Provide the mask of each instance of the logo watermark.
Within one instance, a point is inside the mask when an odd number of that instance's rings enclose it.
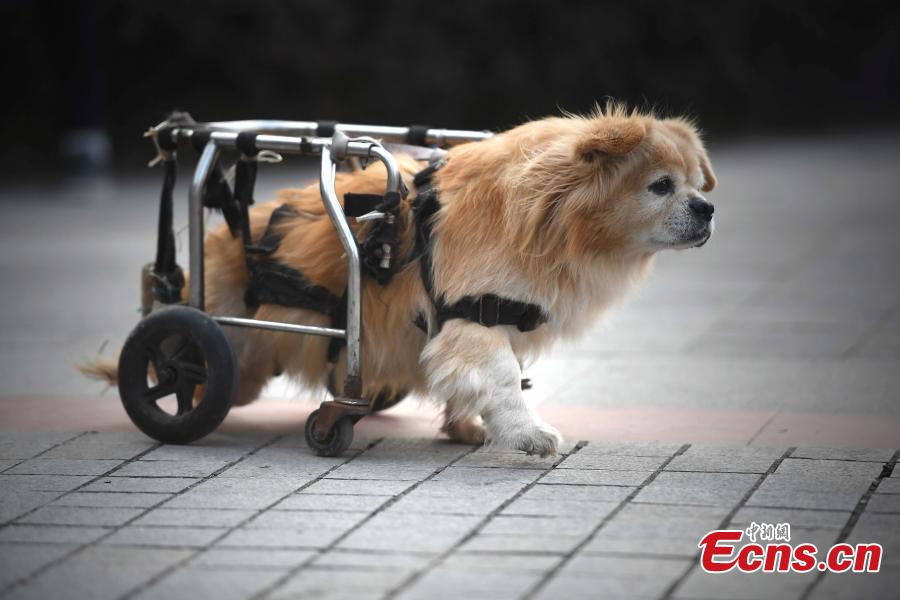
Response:
[[[839,543],[832,546],[821,556],[817,546],[811,543],[791,544],[791,529],[789,523],[752,523],[744,530],[715,530],[708,533],[699,541],[698,546],[701,550],[700,565],[708,573],[726,573],[735,569],[742,572],[786,573],[790,572],[805,573],[815,571],[874,573],[880,570],[883,548],[878,543],[851,544]],[[745,538],[750,542],[740,545]]]

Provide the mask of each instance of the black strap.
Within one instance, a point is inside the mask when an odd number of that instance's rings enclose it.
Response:
[[[411,125],[408,127],[407,142],[408,144],[416,146],[428,146],[427,141],[427,132],[429,127],[422,125]]]
[[[413,252],[410,261],[430,253],[430,244],[434,218],[440,209],[440,204],[436,190],[430,189],[419,194],[414,202],[412,206],[414,215],[415,233],[415,240]]]
[[[220,210],[233,237],[239,235],[241,224],[241,211],[239,203],[235,198],[227,178],[225,170],[218,161],[211,171],[207,182],[203,199],[203,205],[208,208]]]
[[[445,304],[442,298],[438,301],[437,318],[440,327],[448,320],[462,318],[489,327],[500,325],[515,325],[519,331],[525,332],[533,330],[548,320],[538,305],[503,298],[493,294],[487,294],[479,297],[465,297],[452,304]]]
[[[440,209],[440,204],[437,190],[432,184],[432,179],[435,172],[443,166],[443,162],[434,162],[414,176],[414,181],[417,191],[417,196],[412,205],[415,229],[415,241],[413,251],[408,259],[407,264],[418,259],[420,268],[420,277],[427,294],[437,309],[437,304],[433,287],[433,274],[431,250],[431,241],[434,218]]]
[[[263,260],[251,266],[250,279],[245,295],[245,305],[254,308],[264,304],[274,304],[288,307],[309,309],[329,315],[333,315],[340,299],[323,286],[314,285],[298,270],[273,260]]]
[[[173,191],[176,179],[176,162],[174,155],[170,158],[162,161],[164,172],[164,180],[160,198],[158,224],[157,247],[153,271],[155,282],[152,289],[154,299],[165,304],[172,304],[181,301],[181,291],[184,286],[184,276],[176,261],[176,250],[173,226]]]
[[[346,328],[347,297],[345,292],[340,299],[326,288],[312,284],[300,271],[279,262],[272,256],[279,247],[282,237],[277,227],[283,220],[298,216],[296,210],[291,205],[285,204],[273,211],[266,229],[257,244],[249,244],[245,247],[249,280],[244,299],[247,306],[253,308],[266,303],[312,310],[331,316],[333,328],[342,329]],[[343,338],[331,338],[326,355],[329,362],[336,362],[341,349],[346,343]],[[236,190],[243,190],[244,176],[239,172],[236,178]],[[238,196],[243,197],[243,191]]]
[[[254,204],[253,192],[254,190],[258,167],[258,161],[241,159],[235,164],[235,176],[234,199],[238,202],[243,210]],[[246,223],[249,226],[247,219],[243,219]]]
[[[211,169],[206,182],[203,198],[203,205],[208,208],[220,210],[224,217],[231,233],[235,237],[239,234],[241,225],[241,210],[238,202],[235,198],[226,174],[227,169],[223,165],[220,159],[215,162]],[[194,150],[198,153],[202,152],[211,136],[212,130],[206,129],[195,129],[190,140]]]
[[[203,201],[205,207],[221,211],[233,237],[237,237],[241,230],[241,209],[233,194],[226,175],[226,170],[218,160],[212,167],[205,186]],[[197,153],[201,153],[211,137],[212,130],[208,128],[195,127],[190,139],[191,146]]]
[[[163,127],[156,132],[155,143],[166,155],[163,160],[164,179],[160,199],[156,255],[152,274],[154,278],[152,289],[153,298],[157,301],[166,304],[181,302],[181,292],[185,283],[183,272],[176,262],[176,251],[173,224],[173,192],[176,180],[176,165],[175,152],[177,148],[177,140],[172,134],[177,125],[195,123],[188,113],[172,112],[167,119],[169,126]]]
[[[338,121],[322,120],[317,122],[316,135],[318,137],[333,137],[336,127]]]
[[[156,257],[154,265],[154,271],[159,274],[170,272],[174,268],[176,260],[176,252],[173,228],[173,193],[176,177],[176,160],[173,158],[162,161],[164,172],[164,180],[160,200]]]
[[[249,214],[249,206],[254,203],[253,194],[257,172],[258,163],[254,160],[248,160],[242,157],[236,164],[234,197],[238,204],[240,212],[240,227],[245,254],[245,258],[248,270],[252,267],[251,259],[254,249],[251,233]]]
[[[252,131],[243,131],[238,134],[235,143],[237,149],[247,157],[255,156],[258,152],[256,145],[257,134]]]
[[[371,194],[344,193],[344,214],[349,217],[359,217],[376,209],[384,200],[383,195]]]
[[[444,161],[438,161],[428,165],[414,176],[413,182],[417,189],[421,190],[424,187],[431,187],[434,174],[444,165]]]
[[[443,162],[437,162],[417,173],[414,179],[418,192],[417,198],[413,203],[416,231],[416,239],[413,253],[410,260],[418,259],[420,263],[420,273],[424,287],[435,308],[439,331],[447,320],[462,318],[489,327],[500,325],[515,325],[521,332],[532,331],[548,320],[540,306],[509,299],[492,294],[475,297],[467,296],[452,304],[447,304],[442,296],[436,297],[434,289],[431,241],[434,217],[440,209],[438,191],[433,185],[433,175],[443,166]]]
[[[163,150],[170,152],[176,151],[177,147],[177,142],[173,136],[173,133],[176,127],[163,127],[157,131],[156,144]]]
[[[212,130],[204,127],[196,127],[192,129],[190,141],[192,147],[198,154],[201,153],[207,144],[212,134]]]
[[[284,204],[272,212],[269,222],[266,229],[257,244],[251,245],[245,248],[250,254],[267,255],[272,255],[279,247],[282,235],[276,230],[276,226],[284,219],[294,217],[298,215],[297,211],[290,205]]]

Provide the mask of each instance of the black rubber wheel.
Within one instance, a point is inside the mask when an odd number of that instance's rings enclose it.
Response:
[[[319,414],[319,410],[314,410],[307,419],[305,426],[305,438],[308,445],[315,451],[317,455],[325,457],[333,457],[341,454],[350,447],[353,439],[353,419],[350,417],[343,417],[336,422],[330,434],[326,440],[320,440],[314,435],[313,430]]]
[[[181,305],[158,310],[141,321],[130,334],[121,352],[118,369],[118,386],[123,405],[130,418],[141,431],[160,442],[175,444],[185,444],[198,440],[215,430],[225,418],[233,404],[237,381],[236,359],[224,332],[212,318],[198,310]],[[202,397],[195,406],[194,399],[197,386],[204,386]],[[174,405],[170,413],[160,406],[160,400]]]

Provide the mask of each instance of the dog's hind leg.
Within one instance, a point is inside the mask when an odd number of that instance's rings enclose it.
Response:
[[[237,406],[245,405],[250,403],[257,399],[263,388],[274,372],[270,372],[266,373],[264,370],[265,366],[249,366],[241,365],[238,376],[237,388],[234,403]]]
[[[481,418],[477,416],[471,416],[461,417],[453,419],[449,406],[445,407],[444,422],[441,430],[446,433],[451,440],[464,444],[477,445],[481,445],[485,442],[486,434],[484,426]]]
[[[236,357],[238,365],[237,385],[234,404],[238,406],[249,404],[257,398],[265,385],[271,377],[275,375],[274,354],[270,343],[266,344],[266,333],[247,329],[229,328],[227,333]]]
[[[519,362],[512,349],[506,332],[501,327],[489,328],[460,319],[446,322],[442,331],[426,345],[421,359],[427,374],[430,392],[437,399],[446,403],[446,419],[450,424],[467,422],[479,416],[483,417],[487,443],[543,456],[555,454],[561,441],[560,433],[541,421],[525,402],[521,387],[521,373]]]

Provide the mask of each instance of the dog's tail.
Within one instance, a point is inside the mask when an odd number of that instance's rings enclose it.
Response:
[[[91,379],[105,382],[111,386],[117,386],[118,358],[103,357],[99,357],[78,363],[75,366],[82,374]]]

